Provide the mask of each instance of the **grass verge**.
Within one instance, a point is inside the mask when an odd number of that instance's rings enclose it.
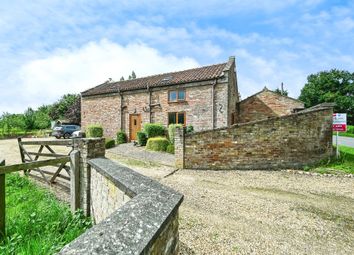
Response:
[[[354,148],[349,147],[345,146],[340,146],[339,148],[340,152],[340,156],[338,160],[334,157],[333,156],[330,160],[324,161],[323,161],[318,165],[312,168],[308,167],[305,167],[304,170],[309,171],[325,174],[325,173],[334,174],[339,174],[343,173],[348,174],[354,174]]]
[[[38,254],[53,254],[59,251],[65,245],[80,235],[91,226],[91,220],[85,217],[79,212],[73,215],[66,204],[60,202],[47,190],[38,187],[28,179],[17,174],[8,174],[6,177],[6,228],[7,236],[0,244],[0,254]]]
[[[337,133],[340,135],[338,136],[353,137],[354,139],[354,126],[348,125],[347,128],[347,132],[341,132]],[[332,133],[335,135],[335,132]]]

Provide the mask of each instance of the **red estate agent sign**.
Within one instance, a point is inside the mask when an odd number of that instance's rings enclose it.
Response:
[[[332,127],[333,131],[346,132],[347,130],[347,114],[345,113],[334,113],[333,116],[333,125]]]

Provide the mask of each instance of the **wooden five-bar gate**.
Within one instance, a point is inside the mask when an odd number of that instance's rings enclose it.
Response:
[[[5,160],[0,159],[0,238],[5,235],[5,175],[9,173],[20,171],[24,171],[25,175],[29,175],[41,179],[50,185],[56,182],[56,178],[61,178],[67,181],[68,185],[68,189],[71,194],[71,208],[73,212],[78,208],[79,204],[77,193],[78,193],[79,157],[79,152],[74,150],[72,140],[62,140],[22,141],[19,137],[18,142],[20,153],[22,163],[5,166]],[[67,146],[72,148],[68,154],[59,154],[55,152],[51,146]],[[39,149],[35,152],[29,151],[26,147],[26,145],[38,145]],[[55,166],[54,173],[42,168],[47,166]],[[39,160],[40,157],[44,157],[47,159]],[[45,147],[49,152],[43,152]],[[70,161],[70,167],[67,165]],[[64,174],[61,172],[65,170]],[[36,172],[37,174],[31,173]]]
[[[44,140],[24,141],[20,138],[18,138],[18,142],[21,159],[22,163],[26,163],[38,161],[40,157],[41,158],[61,158],[69,155],[73,150],[73,140]],[[65,188],[65,191],[69,192],[70,186],[70,168],[67,164],[67,162],[61,162],[57,167],[53,173],[53,169],[44,169],[37,167],[31,169],[25,170],[25,174],[45,182],[50,185],[56,183],[57,185]],[[53,146],[62,146],[71,148],[69,152],[65,154],[61,153],[57,153],[53,148]],[[27,146],[31,146],[32,150],[34,146],[38,146],[38,149],[36,151],[31,151]]]

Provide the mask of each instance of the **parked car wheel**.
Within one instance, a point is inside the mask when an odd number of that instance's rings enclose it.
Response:
[[[64,139],[69,139],[70,138],[70,134],[69,133],[65,133],[64,135]]]
[[[58,136],[55,136],[56,139],[60,139],[62,137]]]

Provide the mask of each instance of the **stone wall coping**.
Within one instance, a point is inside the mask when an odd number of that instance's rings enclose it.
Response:
[[[117,187],[128,195],[131,199],[102,222],[94,226],[64,248],[59,254],[145,254],[149,249],[167,224],[176,213],[183,200],[183,195],[159,183],[128,168],[105,158],[90,159],[89,163],[93,168],[113,182]]]
[[[322,111],[330,109],[333,109],[334,105],[335,104],[322,104],[309,108],[305,109],[299,112],[294,113],[287,115],[268,118],[265,119],[248,122],[237,124],[232,125],[229,127],[225,127],[213,129],[199,131],[186,134],[185,135],[186,137],[191,136],[198,134],[225,130],[231,129],[237,127],[252,125],[259,124],[267,122],[274,120],[278,120],[290,118],[315,112]]]

